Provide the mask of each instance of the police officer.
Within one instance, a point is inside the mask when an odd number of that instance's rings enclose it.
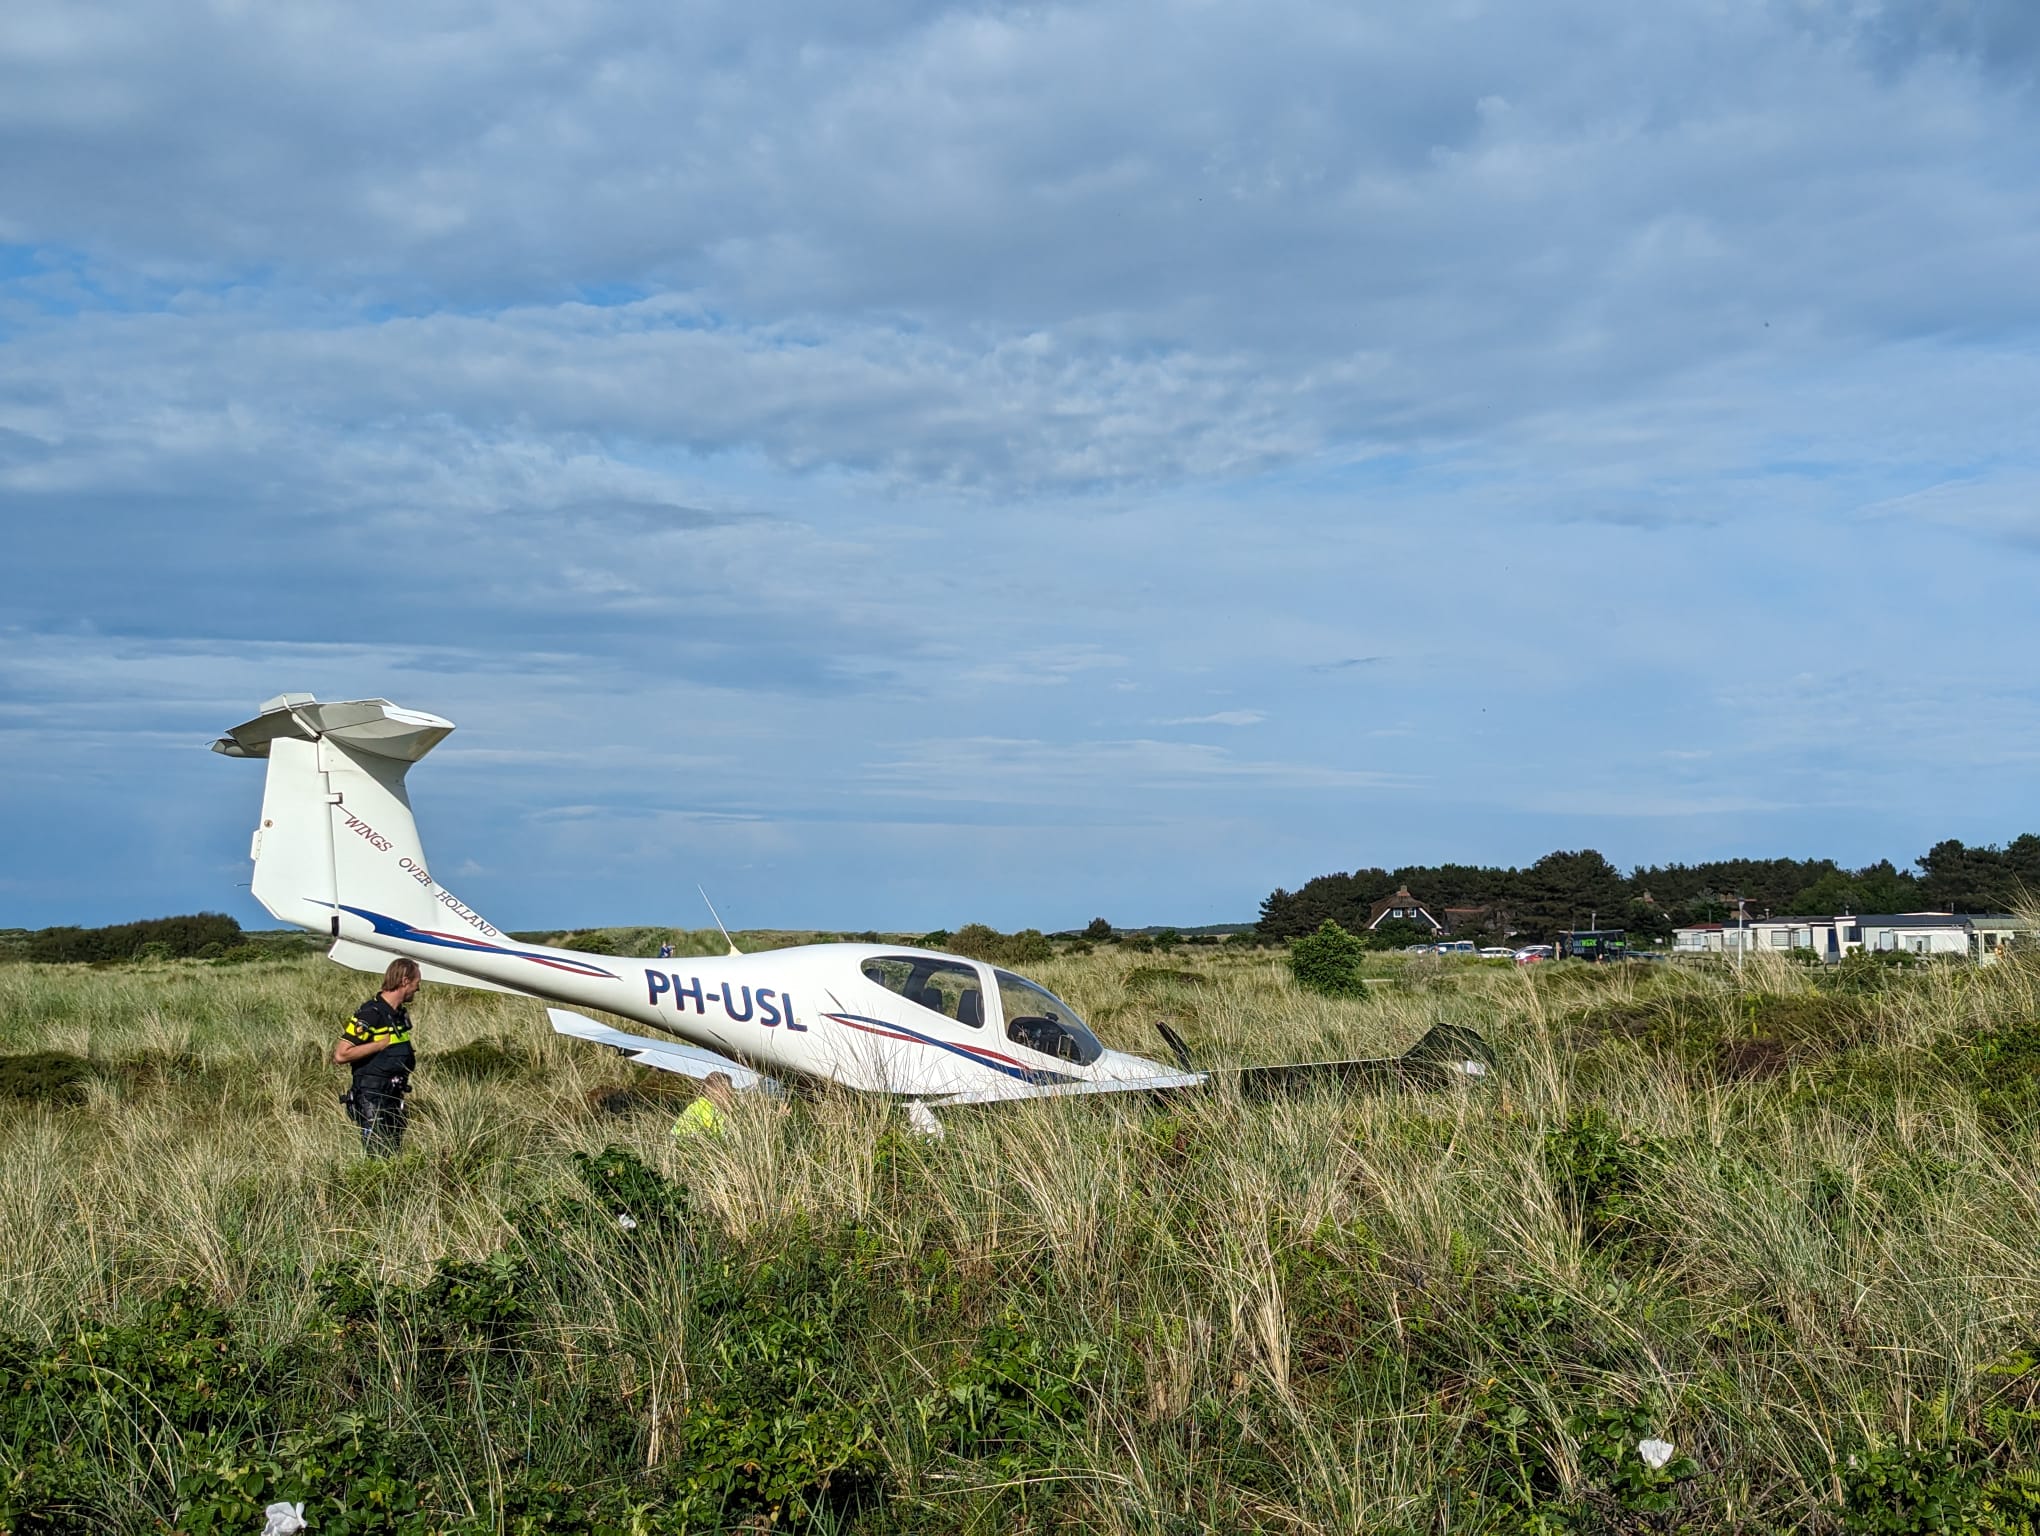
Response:
[[[405,1099],[415,1061],[407,1005],[422,985],[419,966],[409,958],[397,958],[387,967],[379,993],[357,1008],[334,1048],[333,1061],[351,1067],[350,1091],[344,1096],[351,1118],[360,1128],[365,1151],[376,1157],[398,1152],[406,1124]]]

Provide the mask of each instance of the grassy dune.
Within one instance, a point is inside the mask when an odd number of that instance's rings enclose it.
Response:
[[[1110,948],[1033,968],[1119,1046],[1153,1054],[1155,1018],[1173,1020],[1206,1065],[1392,1053],[1439,1019],[1476,1025],[1502,1052],[1498,1082],[1444,1095],[1048,1103],[949,1115],[946,1141],[915,1140],[886,1109],[842,1096],[743,1107],[725,1141],[674,1143],[675,1086],[547,1032],[537,1004],[430,988],[416,1007],[422,1058],[409,1147],[387,1164],[362,1161],[325,1052],[366,983],[317,960],[92,969],[0,965],[0,1054],[68,1053],[90,1070],[0,1079],[0,1410],[0,1530],[256,1531],[270,1499],[304,1500],[317,1536],[346,1531],[1011,1530],[1205,1531],[2032,1530],[2040,1486],[2026,1477],[2040,1423],[2040,962],[1966,969],[1714,972],[1384,960],[1362,999],[1322,1000],[1294,990],[1280,956],[1216,949],[1137,955]],[[1648,1438],[1673,1444],[1662,1467],[1637,1453]]]

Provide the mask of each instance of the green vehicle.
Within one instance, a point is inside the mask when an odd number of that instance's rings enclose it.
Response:
[[[1557,936],[1556,957],[1598,962],[1623,959],[1627,952],[1626,929],[1590,929],[1564,932]]]

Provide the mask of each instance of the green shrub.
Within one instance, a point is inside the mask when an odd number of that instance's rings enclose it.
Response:
[[[950,936],[947,948],[952,953],[1001,965],[1017,967],[1037,964],[1052,957],[1054,948],[1041,930],[1029,928],[1008,936],[982,923],[968,923]]]
[[[917,1410],[934,1443],[960,1456],[988,1460],[1003,1477],[1057,1466],[1059,1440],[1083,1419],[1098,1372],[1099,1349],[1085,1342],[1054,1349],[1043,1341],[1039,1331],[1017,1308],[1009,1308],[1001,1319],[972,1342],[963,1361],[946,1376],[940,1393],[920,1399]]]
[[[1298,984],[1307,990],[1328,996],[1341,997],[1356,996],[1365,991],[1357,970],[1367,951],[1367,945],[1328,917],[1313,934],[1292,940],[1289,949],[1289,961],[1292,973]]]
[[[863,1332],[866,1295],[839,1251],[808,1244],[753,1270],[727,1255],[707,1264],[696,1295],[697,1319],[720,1370],[697,1389],[681,1427],[677,1505],[709,1529],[746,1521],[804,1521],[865,1493],[880,1475],[875,1384],[845,1369],[849,1343]]]
[[[1589,1248],[1615,1247],[1649,1235],[1642,1222],[1639,1196],[1657,1148],[1650,1140],[1618,1129],[1598,1107],[1572,1113],[1563,1126],[1545,1134],[1544,1161],[1564,1208],[1579,1225]]]
[[[1401,950],[1417,944],[1430,942],[1438,937],[1436,930],[1408,919],[1388,918],[1364,935],[1362,942],[1369,948],[1380,950]]]
[[[0,1521],[0,1530],[89,1530],[102,1503],[109,1479],[137,1469],[107,1456],[110,1427],[119,1426],[130,1456],[145,1459],[161,1435],[175,1441],[239,1430],[270,1412],[272,1383],[259,1358],[242,1344],[226,1316],[188,1289],[176,1289],[146,1303],[124,1324],[82,1321],[39,1350],[17,1342],[0,1344]]]
[[[1642,1457],[1639,1447],[1647,1439],[1662,1439],[1669,1418],[1662,1400],[1647,1400],[1641,1403],[1613,1402],[1582,1408],[1572,1416],[1569,1427],[1579,1445],[1582,1470],[1598,1500],[1625,1515],[1662,1514],[1676,1509],[1680,1485],[1698,1476],[1700,1468],[1691,1457],[1674,1455],[1664,1466],[1653,1468]]]
[[[1982,1531],[1979,1482],[1972,1462],[1959,1445],[1945,1442],[1931,1445],[1892,1445],[1851,1455],[1838,1475],[1843,1491],[1842,1530],[1886,1536],[1925,1536],[1929,1533]]]
[[[1003,957],[1004,963],[1014,966],[1034,965],[1050,959],[1054,949],[1041,930],[1028,927],[1011,935],[1006,944]]]
[[[686,1232],[697,1219],[686,1188],[663,1177],[634,1154],[611,1145],[595,1156],[576,1152],[573,1157],[578,1179],[606,1220],[626,1214],[641,1226],[662,1226]],[[544,1234],[549,1217],[542,1216],[537,1223],[527,1218],[519,1222],[520,1229],[532,1234]]]
[[[995,952],[1003,945],[1005,936],[989,925],[974,922],[963,925],[949,936],[947,947],[950,952],[970,958],[992,960]]]
[[[1123,985],[1129,992],[1145,992],[1180,987],[1203,987],[1209,979],[1197,972],[1163,966],[1136,966],[1127,975]]]
[[[1988,1122],[2001,1128],[2017,1125],[2040,1114],[2040,1020],[2017,1020],[1968,1035],[1951,1037],[1934,1051],[1935,1061],[1956,1074],[1974,1093],[1978,1107]]]
[[[0,1099],[53,1104],[72,1104],[83,1101],[86,1081],[92,1074],[92,1064],[84,1058],[58,1051],[38,1051],[0,1057]]]

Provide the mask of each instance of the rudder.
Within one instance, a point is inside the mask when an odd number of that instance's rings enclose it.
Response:
[[[255,865],[251,894],[282,922],[370,944],[394,928],[432,929],[449,920],[494,932],[431,879],[404,783],[408,768],[454,729],[451,722],[378,699],[321,704],[309,695],[287,694],[266,703],[256,718],[232,729],[213,748],[230,756],[268,759],[261,823],[250,848]]]

